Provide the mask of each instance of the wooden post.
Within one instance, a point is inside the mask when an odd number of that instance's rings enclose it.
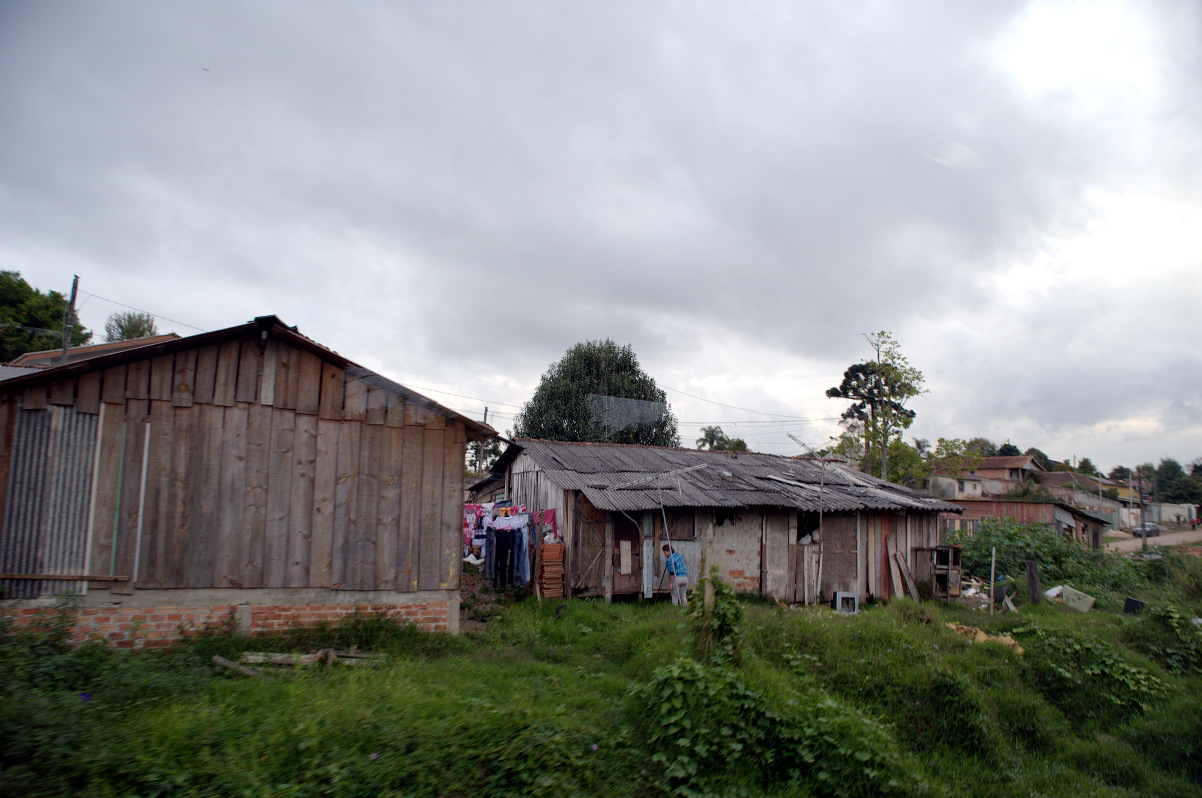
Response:
[[[712,546],[714,535],[714,527],[712,515],[707,526],[706,541],[704,549],[704,553],[701,578],[705,578],[704,599],[704,607],[707,614],[712,610],[714,603],[714,590],[712,582],[709,577],[709,569],[712,556]]]
[[[614,571],[613,566],[614,548],[613,525],[612,514],[607,514],[605,519],[604,544],[604,594],[606,603],[611,603],[613,595],[613,585]]]
[[[1042,598],[1036,561],[1032,560],[1026,560],[1026,569],[1030,604],[1033,606],[1039,603]]]
[[[991,618],[994,613],[994,594],[996,579],[996,547],[993,547],[991,557],[990,599],[990,606]]]

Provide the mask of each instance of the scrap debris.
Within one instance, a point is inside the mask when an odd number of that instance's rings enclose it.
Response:
[[[972,638],[973,643],[995,642],[1009,647],[1021,656],[1025,651],[1020,644],[1008,635],[991,635],[978,628],[950,622],[945,625],[959,634]]]

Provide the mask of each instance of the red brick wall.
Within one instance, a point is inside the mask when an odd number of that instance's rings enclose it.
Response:
[[[234,624],[234,615],[239,605],[224,604],[204,607],[159,606],[155,607],[86,607],[79,609],[71,640],[77,644],[92,639],[106,639],[121,648],[167,645],[200,630]],[[370,613],[384,612],[397,619],[431,631],[447,631],[449,618],[447,602],[431,602],[418,604],[358,604],[277,606],[250,606],[250,632],[282,631],[294,625],[303,625],[324,621],[332,623],[353,612]],[[18,626],[28,625],[57,610],[46,607],[23,607],[13,611],[13,619]]]

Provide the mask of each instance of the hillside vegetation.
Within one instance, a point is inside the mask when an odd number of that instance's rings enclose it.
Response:
[[[517,601],[481,630],[455,637],[422,633],[373,615],[267,638],[208,633],[167,651],[117,652],[96,644],[67,651],[53,615],[35,632],[2,631],[0,795],[207,796],[749,795],[1202,796],[1202,683],[1199,635],[1190,619],[1202,609],[1202,567],[1198,561],[1170,559],[1126,565],[1153,611],[1123,617],[1120,593],[1097,590],[1099,606],[1084,616],[1049,602],[998,617],[957,607],[900,600],[847,617],[823,608],[792,609],[735,600],[721,583],[709,621],[664,604]],[[243,650],[297,651],[353,644],[388,654],[379,667],[314,666],[253,681],[211,664],[214,653],[236,659]],[[975,643],[945,626],[951,621],[1011,635],[1026,649],[1022,655],[1001,643]]]

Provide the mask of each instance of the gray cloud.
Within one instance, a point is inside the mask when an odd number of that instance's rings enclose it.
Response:
[[[402,376],[424,376],[476,396],[492,385],[511,403],[573,342],[607,336],[634,343],[646,365],[707,367],[700,340],[738,339],[748,376],[719,401],[775,412],[839,412],[820,395],[847,363],[866,356],[860,331],[918,329],[930,318],[960,318],[980,335],[968,351],[961,341],[898,337],[932,379],[957,389],[922,406],[937,434],[975,434],[973,426],[1035,423],[1050,434],[1141,413],[1151,393],[1182,409],[1197,390],[1195,353],[1167,343],[1180,335],[1172,281],[1155,278],[1114,313],[1114,298],[1086,284],[1014,307],[995,293],[996,280],[1040,255],[1047,237],[1077,235],[1094,221],[1089,192],[1131,184],[1198,200],[1199,153],[1198,14],[1169,3],[1133,6],[1165,45],[1159,74],[1167,101],[1132,122],[1123,113],[1078,114],[1065,94],[1029,96],[996,61],[996,47],[1023,17],[1027,5],[932,2],[901,7],[860,4],[731,6],[683,3],[406,5],[218,4],[9,5],[0,21],[0,105],[6,145],[0,152],[0,267],[18,268],[38,286],[63,286],[79,271],[86,290],[209,328],[273,311],[346,354]],[[756,384],[783,352],[794,352],[822,375],[791,408]],[[96,300],[95,327],[112,308]],[[1117,344],[1136,338],[1136,355]]]

